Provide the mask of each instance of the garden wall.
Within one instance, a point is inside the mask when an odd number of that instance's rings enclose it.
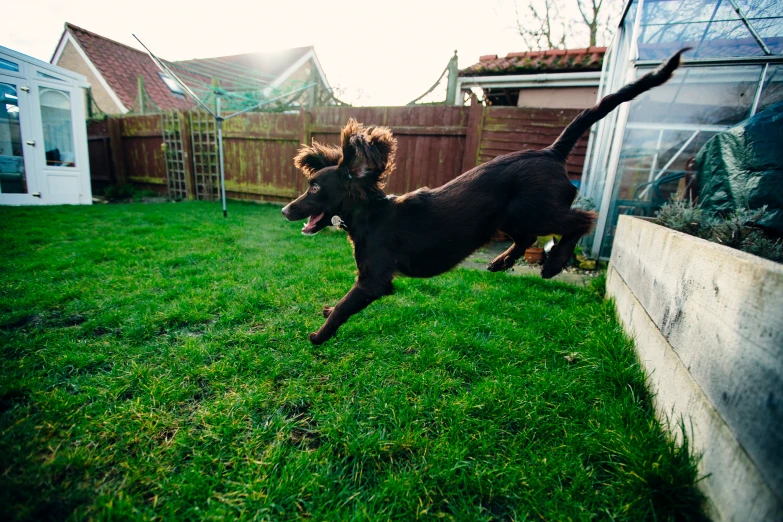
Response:
[[[717,520],[780,520],[783,515],[783,329],[783,265],[662,227],[647,220],[621,215],[611,257],[607,285],[607,294],[615,300],[617,312],[628,333],[634,337],[637,354],[649,378],[657,411],[677,437],[677,422],[683,418],[694,451],[703,454],[699,471],[707,476],[701,483],[709,499],[711,515]]]
[[[388,192],[400,194],[423,186],[437,187],[479,164],[510,151],[546,147],[580,111],[567,109],[495,108],[475,104],[468,107],[439,106],[387,107],[317,107],[295,114],[265,113],[248,113],[226,121],[224,125],[225,170],[227,196],[239,199],[285,200],[295,196],[303,189],[303,177],[294,169],[292,159],[300,145],[314,139],[323,143],[338,144],[341,127],[352,117],[367,125],[390,126],[398,140],[397,167],[389,181]],[[97,194],[108,184],[122,184],[128,182],[163,193],[168,190],[163,150],[162,120],[160,115],[136,115],[96,122],[88,126],[94,189]],[[587,142],[586,135],[580,141],[568,165],[569,178],[580,180]],[[193,156],[188,139],[183,139],[187,176],[194,176]],[[182,135],[186,138],[191,131],[188,117],[181,115]],[[188,187],[196,186],[190,179]]]

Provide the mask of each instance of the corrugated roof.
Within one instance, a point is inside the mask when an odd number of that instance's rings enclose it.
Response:
[[[489,55],[481,56],[479,62],[461,70],[458,76],[479,76],[533,74],[552,72],[574,72],[597,71],[601,70],[604,55],[607,47],[590,47],[580,49],[515,52],[501,58],[496,55]]]

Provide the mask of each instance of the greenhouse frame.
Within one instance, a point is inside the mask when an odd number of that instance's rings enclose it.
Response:
[[[669,82],[620,107],[591,129],[590,143],[583,173],[582,197],[596,205],[599,217],[594,234],[585,240],[586,255],[606,260],[610,255],[616,224],[620,213],[653,217],[661,205],[672,198],[694,198],[698,196],[698,180],[695,175],[695,156],[708,139],[783,99],[783,2],[774,0],[630,0],[625,6],[616,34],[604,60],[598,100],[652,70],[680,48],[692,47],[684,56],[683,65]]]

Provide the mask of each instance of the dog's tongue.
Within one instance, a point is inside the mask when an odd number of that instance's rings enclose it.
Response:
[[[313,229],[318,221],[324,216],[323,212],[315,216],[310,216],[309,220],[308,221],[303,228],[303,231],[308,231]]]

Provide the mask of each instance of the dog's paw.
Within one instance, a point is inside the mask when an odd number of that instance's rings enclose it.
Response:
[[[501,255],[488,264],[487,270],[493,272],[504,271],[509,269],[513,267],[515,261],[509,256]]]
[[[334,309],[334,307],[328,306],[324,306],[322,313],[324,318],[328,318],[331,314]]]
[[[312,332],[314,333],[310,333],[308,337],[310,341],[313,345],[320,345],[328,339],[322,339],[318,334],[318,332]]]
[[[542,278],[546,279],[550,279],[557,275],[562,271],[562,267],[557,267],[550,265],[545,264],[541,271]]]

